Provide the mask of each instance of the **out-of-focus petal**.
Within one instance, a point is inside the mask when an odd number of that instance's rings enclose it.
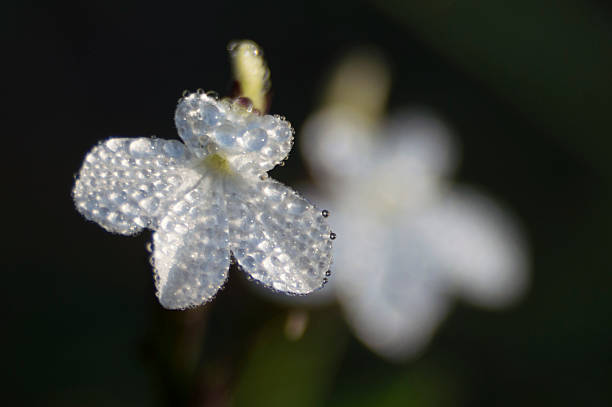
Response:
[[[489,199],[480,194],[466,188],[462,189],[456,188],[436,204],[414,220],[414,228],[425,240],[446,271],[450,284],[469,300],[477,304],[493,307],[503,306],[516,300],[525,292],[528,281],[528,268],[527,255],[523,237],[517,227],[517,222],[505,211]]]
[[[404,109],[393,114],[386,122],[384,130],[386,135],[384,144],[386,148],[379,154],[387,160],[400,160],[404,162],[403,166],[413,173],[428,175],[443,176],[450,175],[455,169],[458,163],[457,143],[448,127],[434,114],[424,109]]]
[[[428,253],[428,248],[419,241],[420,237],[402,226],[382,225],[374,221],[360,219],[357,223],[345,218],[344,226],[338,226],[339,233],[346,234],[346,241],[339,241],[336,245],[337,272],[335,284],[346,315],[358,337],[375,352],[392,359],[399,360],[412,356],[420,351],[429,341],[436,327],[447,313],[449,300],[444,281],[436,262]]]
[[[311,117],[305,124],[301,133],[301,145],[304,153],[303,155],[313,172],[324,182],[329,177],[329,184],[340,181],[344,178],[356,177],[368,170],[369,166],[368,158],[372,151],[373,141],[369,135],[373,130],[371,124],[349,110],[337,108],[323,110]]]

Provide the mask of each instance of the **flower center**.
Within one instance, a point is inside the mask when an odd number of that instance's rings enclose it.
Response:
[[[219,173],[232,176],[233,172],[228,161],[225,157],[218,153],[214,153],[208,155],[202,160],[201,165],[207,169],[216,171]]]

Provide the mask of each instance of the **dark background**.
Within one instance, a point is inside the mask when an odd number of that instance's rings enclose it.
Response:
[[[3,193],[3,365],[8,405],[92,406],[207,405],[315,405],[344,406],[377,405],[451,406],[492,405],[612,405],[612,306],[610,261],[612,214],[612,9],[604,1],[447,1],[399,2],[324,2],[320,3],[198,2],[194,4],[143,2],[25,2],[4,4],[2,15],[3,148],[1,161]],[[205,310],[176,313],[162,311],[156,301],[145,243],[151,238],[148,232],[134,238],[113,236],[76,213],[70,195],[74,177],[86,152],[97,142],[112,135],[177,137],[172,121],[175,104],[184,89],[230,90],[231,74],[225,45],[237,38],[249,38],[261,44],[272,72],[273,96],[271,111],[286,116],[299,131],[304,119],[317,107],[325,74],[347,49],[364,44],[380,48],[392,65],[393,79],[390,109],[408,105],[430,106],[454,129],[462,144],[462,162],[456,180],[478,186],[515,211],[528,233],[532,259],[532,286],[525,300],[513,309],[494,313],[459,303],[422,356],[403,364],[384,362],[353,338],[334,307],[313,312],[306,336],[299,342],[285,341],[281,329],[287,310],[256,295],[238,272],[231,271],[229,284]],[[273,170],[271,176],[293,185],[309,177],[297,150],[284,167]]]

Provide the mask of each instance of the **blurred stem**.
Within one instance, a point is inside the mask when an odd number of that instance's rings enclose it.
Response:
[[[230,406],[230,392],[233,388],[248,348],[247,344],[251,339],[250,333],[259,330],[261,321],[250,317],[249,313],[244,310],[253,309],[241,301],[249,296],[237,286],[232,290],[225,288],[224,296],[199,307],[183,311],[171,311],[163,309],[156,302],[152,327],[145,343],[146,359],[152,372],[152,376],[159,391],[160,405],[176,407]],[[230,274],[236,274],[238,270],[234,263],[230,268]],[[265,314],[264,310],[257,314]]]
[[[148,349],[149,359],[160,389],[160,395],[164,405],[176,407],[181,406],[212,405],[219,406],[228,405],[224,401],[227,392],[222,379],[225,375],[219,375],[211,378],[201,372],[200,364],[210,304],[190,310],[182,311],[170,311],[159,308],[156,314],[155,327],[150,337]]]

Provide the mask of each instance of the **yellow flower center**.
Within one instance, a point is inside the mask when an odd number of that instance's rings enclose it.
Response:
[[[216,171],[222,174],[229,175],[233,175],[233,172],[231,168],[227,159],[218,153],[213,153],[215,154],[210,154],[205,157],[202,162],[202,166],[208,169]]]

